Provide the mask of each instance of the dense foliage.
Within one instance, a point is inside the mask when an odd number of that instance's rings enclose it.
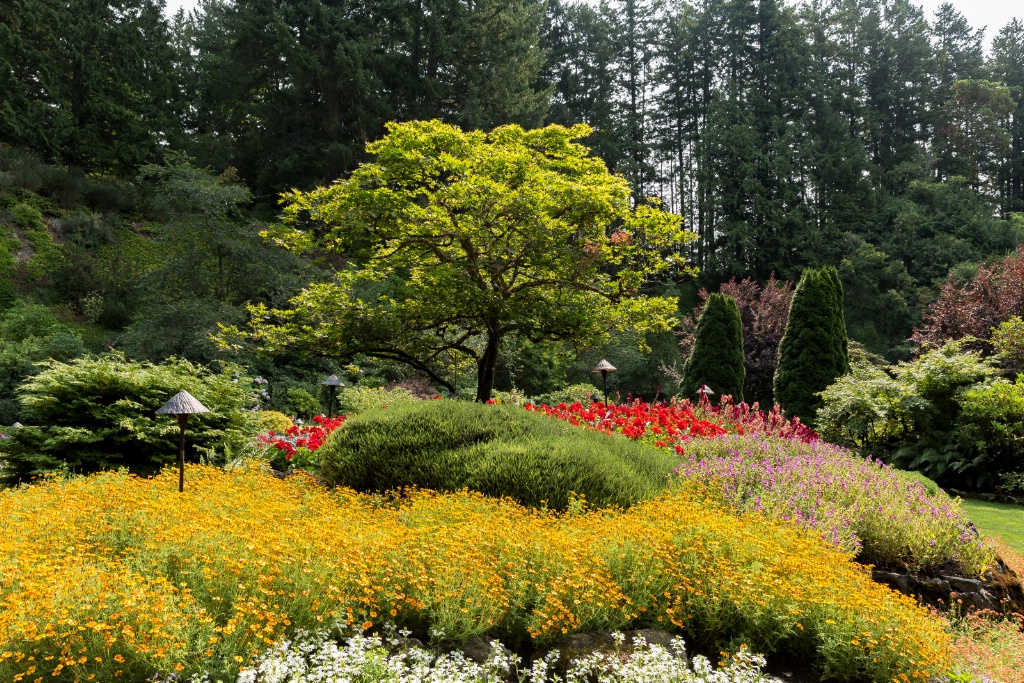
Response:
[[[174,416],[157,416],[154,412],[179,391],[188,391],[211,410],[209,414],[194,416],[189,421],[186,459],[222,463],[239,452],[257,430],[258,417],[248,409],[252,402],[248,380],[238,367],[225,367],[219,372],[180,359],[161,365],[130,361],[120,354],[81,358],[69,362],[45,361],[41,372],[24,383],[18,390],[23,427],[8,430],[0,443],[0,475],[7,484],[23,482],[40,475],[60,471],[86,473],[123,467],[136,474],[152,474],[176,460],[179,428]]]
[[[452,353],[477,365],[477,401],[490,399],[502,340],[513,333],[532,341],[559,340],[589,346],[606,337],[608,330],[667,331],[676,309],[675,299],[642,294],[642,287],[653,275],[691,272],[677,250],[691,238],[678,217],[648,205],[631,206],[628,182],[612,174],[577,141],[589,128],[552,126],[527,132],[515,125],[469,134],[438,121],[389,124],[387,136],[367,146],[377,161],[361,165],[350,177],[308,193],[295,191],[285,196],[284,223],[273,232],[276,241],[301,253],[324,251],[347,262],[331,282],[311,286],[292,299],[286,311],[254,305],[251,338],[267,350],[297,349],[338,359],[361,353],[405,364],[453,391],[439,364]],[[232,327],[223,336],[228,347],[239,334]]]
[[[913,341],[923,348],[935,347],[966,337],[972,337],[981,342],[989,339],[995,327],[1017,316],[1024,315],[1024,245],[1020,245],[1015,253],[995,262],[980,265],[971,276],[964,278],[952,276],[942,284],[938,299],[924,312],[922,326],[914,331]],[[982,351],[991,352],[993,347],[984,343],[977,345]]]
[[[823,404],[818,394],[850,369],[843,304],[843,291],[835,269],[827,267],[819,270],[809,269],[805,271],[794,293],[784,335],[780,343],[778,361],[774,382],[774,395],[776,400],[788,414],[798,417],[806,423],[813,424],[818,408]]]
[[[825,438],[861,448],[902,467],[919,470],[937,481],[959,486],[990,487],[997,483],[1000,474],[1024,470],[1024,384],[999,379],[992,360],[965,349],[966,342],[951,342],[912,361],[888,367],[858,364],[850,375],[841,378],[823,393],[825,404],[819,414],[819,428]]]
[[[202,2],[192,14],[166,19],[152,0],[58,6],[39,0],[20,0],[0,10],[0,88],[6,96],[0,118],[0,142],[25,147],[62,166],[31,168],[32,162],[0,163],[0,211],[27,201],[20,191],[41,192],[52,203],[36,206],[61,249],[65,260],[51,275],[0,254],[0,271],[27,271],[16,282],[85,314],[87,296],[109,337],[136,321],[128,350],[154,360],[169,347],[193,360],[210,361],[206,333],[213,323],[240,321],[239,299],[281,304],[298,290],[294,281],[265,284],[290,266],[273,250],[253,249],[249,230],[245,255],[222,243],[202,255],[207,276],[218,254],[231,253],[228,262],[262,264],[243,273],[266,281],[194,293],[217,280],[199,276],[185,297],[140,279],[161,264],[149,241],[159,220],[138,220],[146,189],[134,181],[139,169],[185,151],[217,177],[235,178],[252,191],[261,210],[271,209],[279,192],[343,178],[371,157],[365,143],[383,136],[386,122],[436,119],[468,129],[588,123],[593,131],[586,141],[614,172],[626,177],[638,201],[654,195],[700,237],[679,250],[702,271],[699,284],[712,290],[731,277],[795,279],[806,266],[836,265],[848,294],[846,309],[850,334],[874,352],[905,360],[907,338],[921,310],[951,269],[1003,257],[1024,236],[1024,23],[990,28],[991,45],[950,5],[928,16],[910,0],[881,0],[825,6],[769,0],[756,6],[722,0],[671,5],[617,0],[598,7],[574,1],[493,0],[464,7],[427,0],[408,6],[373,0],[350,12],[324,0],[286,0],[274,3]],[[651,398],[662,380],[651,370],[623,387]],[[44,232],[22,233],[0,212],[9,239],[45,243]],[[58,221],[74,239],[60,241]],[[767,406],[767,393],[746,396]]]
[[[695,330],[693,349],[683,369],[680,394],[684,399],[699,400],[702,387],[706,386],[713,391],[716,397],[730,396],[737,402],[743,402],[745,373],[743,323],[735,300],[722,294],[713,294],[708,298]]]
[[[526,412],[519,408],[448,401],[429,401],[364,413],[351,418],[319,451],[321,477],[328,483],[366,492],[386,491],[403,487],[416,487],[440,491],[457,491],[466,487],[495,497],[509,497],[524,505],[566,510],[577,495],[595,507],[628,506],[654,495],[664,486],[675,462],[671,454],[628,440],[582,430]]]
[[[139,679],[210,671],[212,680],[229,680],[278,640],[337,621],[352,631],[373,631],[389,621],[425,640],[432,630],[451,643],[479,635],[495,636],[511,646],[549,642],[567,633],[662,626],[710,646],[744,642],[757,651],[797,653],[832,678],[887,683],[894,679],[923,683],[950,668],[950,639],[943,625],[910,599],[877,584],[845,554],[788,525],[730,513],[674,493],[623,511],[600,511],[558,515],[468,493],[442,495],[419,492],[391,502],[346,491],[329,492],[302,475],[279,480],[263,472],[191,466],[187,475],[194,485],[179,495],[172,472],[148,480],[111,473],[0,492],[0,574],[15,578],[0,585],[0,677],[8,681],[45,661],[51,681]]]
[[[719,291],[734,300],[739,309],[743,325],[743,337],[745,374],[743,395],[747,402],[767,406],[774,405],[773,384],[778,355],[778,347],[784,333],[793,293],[793,283],[776,280],[773,274],[763,286],[748,277],[738,281],[734,278],[722,284]],[[677,332],[681,355],[688,358],[693,349],[696,327],[703,307],[711,295],[706,289],[700,289],[698,296],[702,303],[691,315],[682,319]]]

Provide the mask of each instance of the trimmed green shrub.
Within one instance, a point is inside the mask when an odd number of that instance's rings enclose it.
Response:
[[[527,506],[567,509],[572,493],[580,494],[594,507],[628,506],[661,490],[678,459],[669,453],[625,439],[588,430],[513,407],[450,401],[424,401],[355,416],[338,429],[321,449],[321,475],[329,484],[350,487],[361,492],[384,491],[405,487],[418,487],[441,491],[454,491],[468,488],[494,497],[509,497]]]
[[[789,415],[800,417],[806,424],[814,424],[816,414],[822,403],[819,393],[831,385],[836,379],[849,371],[849,364],[845,325],[842,309],[842,290],[832,269],[806,269],[795,291],[784,336],[779,346],[779,359],[774,382],[775,399]]]
[[[743,388],[745,377],[743,331],[741,316],[735,300],[731,297],[716,293],[710,295],[697,325],[693,350],[684,368],[683,379],[680,387],[682,396],[691,400],[697,397],[700,387],[705,384],[719,397],[729,395],[738,403],[743,401]]]
[[[47,472],[65,470],[82,473],[124,467],[139,475],[149,475],[177,459],[178,423],[173,416],[156,416],[155,411],[180,390],[188,391],[211,410],[209,414],[193,416],[188,423],[187,454],[210,461],[224,459],[241,450],[258,428],[258,414],[246,409],[252,401],[248,387],[252,384],[233,366],[225,366],[221,374],[180,359],[160,365],[130,361],[118,353],[104,356],[81,358],[68,363],[51,360],[43,363],[43,371],[25,382],[18,390],[23,428],[10,430],[9,437],[0,441],[0,475],[6,484],[15,484]]]

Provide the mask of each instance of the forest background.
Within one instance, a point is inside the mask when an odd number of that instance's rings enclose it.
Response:
[[[872,351],[897,361],[912,356],[911,332],[947,277],[969,278],[984,261],[1003,257],[1024,240],[1024,22],[1012,21],[988,40],[948,3],[931,16],[908,0],[842,0],[788,5],[777,0],[582,3],[524,0],[450,1],[202,0],[195,11],[167,17],[158,0],[85,1],[71,5],[40,0],[14,0],[0,6],[0,217],[6,233],[0,263],[5,275],[0,422],[17,416],[12,390],[36,360],[115,348],[133,357],[159,361],[173,355],[207,363],[223,358],[207,336],[218,324],[244,322],[246,301],[282,306],[307,283],[328,277],[338,263],[300,259],[258,236],[276,218],[278,193],[328,183],[353,171],[390,120],[439,119],[468,129],[587,122],[595,132],[583,142],[632,185],[637,203],[656,198],[699,236],[683,253],[701,271],[696,279],[651,283],[650,290],[679,296],[683,315],[693,309],[702,287],[713,291],[731,278],[795,280],[806,266],[836,265],[845,289],[849,335]],[[637,340],[620,335],[610,347],[584,350],[520,340],[506,347],[497,384],[539,394],[588,377],[593,361],[605,354],[618,366],[617,388],[650,398],[675,392],[665,368],[679,363],[676,339],[668,333],[647,339],[653,354],[637,352]],[[401,369],[361,359],[251,358],[241,360],[271,382],[270,402],[281,408],[296,389],[312,394],[326,371],[369,384],[401,379]],[[454,356],[443,371],[457,378],[473,370]]]

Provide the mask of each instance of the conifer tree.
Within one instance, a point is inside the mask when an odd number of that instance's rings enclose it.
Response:
[[[833,315],[832,326],[832,337],[834,341],[836,350],[837,366],[840,375],[850,372],[847,330],[845,320],[845,300],[844,289],[836,268],[832,266],[827,266],[821,270],[831,285],[834,299],[831,310]]]
[[[848,370],[849,365],[845,337],[845,323],[842,311],[841,285],[833,269],[806,269],[799,283],[792,301],[786,331],[779,348],[779,359],[774,382],[775,400],[792,416],[799,416],[804,423],[813,424],[817,410],[822,402],[817,393],[822,391]]]
[[[714,391],[717,396],[730,395],[737,402],[742,401],[745,376],[743,336],[741,315],[735,300],[731,297],[717,293],[710,296],[697,324],[693,351],[685,366],[681,385],[682,397],[692,399],[696,398],[701,385],[705,384]]]

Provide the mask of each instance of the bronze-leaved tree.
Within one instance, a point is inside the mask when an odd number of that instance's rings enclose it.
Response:
[[[360,354],[403,362],[451,390],[441,364],[453,353],[473,359],[478,369],[477,401],[490,399],[496,364],[503,337],[514,334],[534,341],[563,340],[587,346],[602,341],[610,330],[660,331],[671,328],[676,299],[642,295],[643,284],[659,273],[690,271],[679,251],[694,236],[682,228],[681,218],[646,204],[632,206],[628,181],[613,174],[577,140],[591,134],[588,126],[553,126],[527,131],[513,124],[485,132],[467,132],[437,121],[389,123],[387,136],[366,148],[376,159],[359,167],[349,178],[309,192],[294,191],[285,195],[283,221],[270,233],[279,244],[298,252],[319,254],[338,267],[333,281],[313,284],[291,300],[288,311],[253,306],[250,331],[225,328],[219,338],[229,346],[246,337],[270,352],[291,348],[335,358]]]

